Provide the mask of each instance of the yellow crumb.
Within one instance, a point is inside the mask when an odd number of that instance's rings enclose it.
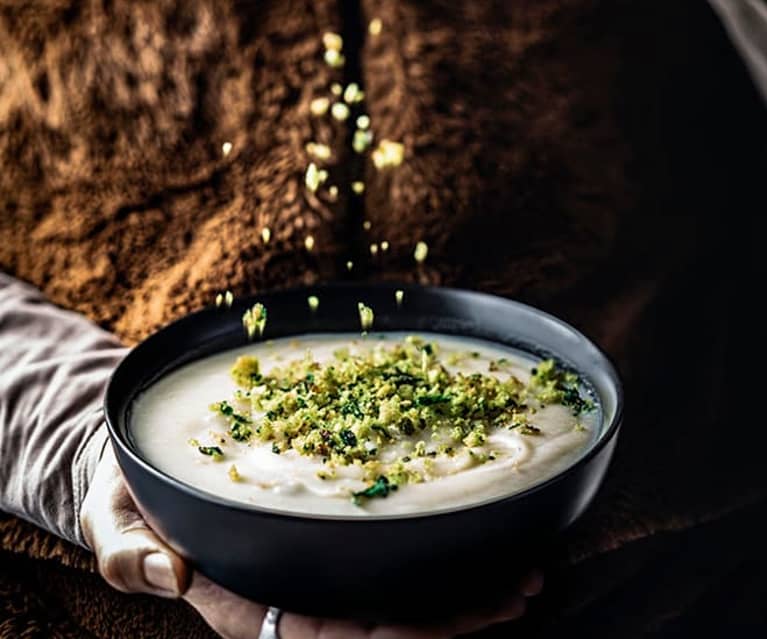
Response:
[[[312,100],[310,104],[310,110],[313,115],[318,116],[322,116],[327,112],[330,105],[330,100],[326,97],[320,97]]]
[[[417,262],[422,263],[426,258],[428,254],[428,246],[425,242],[419,241],[416,245],[414,253],[414,257]]]

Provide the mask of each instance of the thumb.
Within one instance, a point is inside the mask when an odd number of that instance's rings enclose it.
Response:
[[[108,445],[99,463],[82,506],[80,516],[84,537],[96,556],[99,572],[110,585],[125,593],[147,593],[173,598],[181,596],[188,587],[191,574],[184,560],[156,535],[147,525],[136,508],[126,486],[110,445]]]

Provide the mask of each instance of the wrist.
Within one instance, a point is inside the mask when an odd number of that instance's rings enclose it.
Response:
[[[73,459],[72,468],[73,506],[75,517],[74,541],[80,545],[93,550],[93,546],[87,507],[89,491],[98,466],[102,461],[105,449],[109,444],[108,434],[101,410],[95,416],[98,422],[95,428],[90,429],[84,437]]]

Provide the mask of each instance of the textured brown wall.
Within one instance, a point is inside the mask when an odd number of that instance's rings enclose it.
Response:
[[[394,1],[364,3],[352,12],[333,0],[241,3],[197,0],[185,2],[41,2],[22,8],[10,3],[0,14],[0,201],[5,210],[0,227],[0,266],[42,287],[56,302],[82,311],[133,342],[161,323],[208,302],[223,287],[239,293],[267,287],[346,277],[345,259],[356,261],[352,277],[383,277],[462,285],[543,301],[573,286],[611,256],[622,218],[632,214],[626,145],[615,122],[614,104],[619,40],[600,2],[559,0],[469,3]],[[347,128],[328,117],[310,118],[308,101],[327,92],[330,82],[362,79],[376,136],[405,142],[407,159],[400,168],[382,172],[349,149]],[[302,174],[309,160],[303,146],[312,139],[332,146],[331,180],[342,188],[337,202],[307,193]],[[347,69],[334,72],[322,62],[321,33],[335,29],[347,35]],[[417,274],[411,253],[420,238],[432,247],[427,264]],[[362,175],[369,186],[361,202],[349,202],[348,183]],[[382,34],[363,43],[367,21],[376,14],[385,22]],[[368,243],[389,240],[390,251],[371,260]],[[264,247],[259,234],[263,225],[272,228],[273,242]],[[313,255],[301,248],[309,232],[318,240]],[[233,152],[225,159],[220,150],[223,141],[233,142]],[[360,230],[363,216],[373,223],[368,234]]]
[[[306,160],[303,144],[314,136],[332,136],[333,120],[325,120],[316,132],[308,115],[308,99],[330,83],[330,70],[321,60],[319,33],[338,26],[338,14],[328,2],[226,3],[200,0],[192,2],[82,3],[43,3],[32,9],[7,8],[1,21],[0,155],[5,169],[0,180],[0,201],[7,212],[2,219],[0,262],[3,267],[40,286],[59,304],[80,310],[133,341],[162,322],[209,301],[219,288],[231,287],[235,292],[335,275],[332,256],[340,251],[338,229],[343,223],[343,203],[332,207],[306,195],[301,187]],[[304,233],[316,235],[318,250],[310,259],[301,251]],[[269,250],[261,248],[260,230],[265,224],[274,230]],[[232,141],[235,150],[226,160],[220,151],[223,141]]]

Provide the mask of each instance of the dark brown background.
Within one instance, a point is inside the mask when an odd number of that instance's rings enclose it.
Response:
[[[476,288],[532,302],[580,326],[615,358],[627,381],[628,415],[610,478],[593,509],[552,556],[547,597],[522,625],[533,636],[576,630],[599,636],[663,636],[738,628],[746,634],[764,626],[764,520],[763,425],[750,411],[757,374],[751,349],[761,323],[751,308],[764,285],[755,277],[761,243],[756,220],[765,210],[760,196],[767,166],[765,110],[708,5],[690,0],[528,0],[484,2],[306,0],[290,2],[47,2],[0,4],[0,268],[40,286],[57,304],[80,310],[131,344],[172,318],[208,303],[224,287],[239,293],[330,279],[399,279]],[[0,636],[209,636],[185,606],[119,595],[100,583],[87,556],[11,518],[1,518]],[[399,168],[383,173],[348,150],[348,132],[332,119],[311,119],[307,105],[334,81],[362,80],[375,134],[406,143],[406,160]],[[307,140],[332,145],[331,180],[342,188],[337,202],[303,189]],[[322,64],[321,34],[328,29],[345,35],[348,63],[342,74]],[[431,246],[427,264],[417,269],[411,255],[420,238]],[[363,29],[373,15],[384,19],[384,32],[373,41]],[[352,197],[344,185],[362,176],[368,185],[364,198]],[[371,259],[368,244],[388,240],[390,251]],[[302,248],[307,233],[317,238],[313,253]],[[273,229],[269,246],[259,239],[262,226]],[[749,443],[736,459],[732,447],[743,440]],[[232,141],[233,152],[222,158],[223,141]]]

